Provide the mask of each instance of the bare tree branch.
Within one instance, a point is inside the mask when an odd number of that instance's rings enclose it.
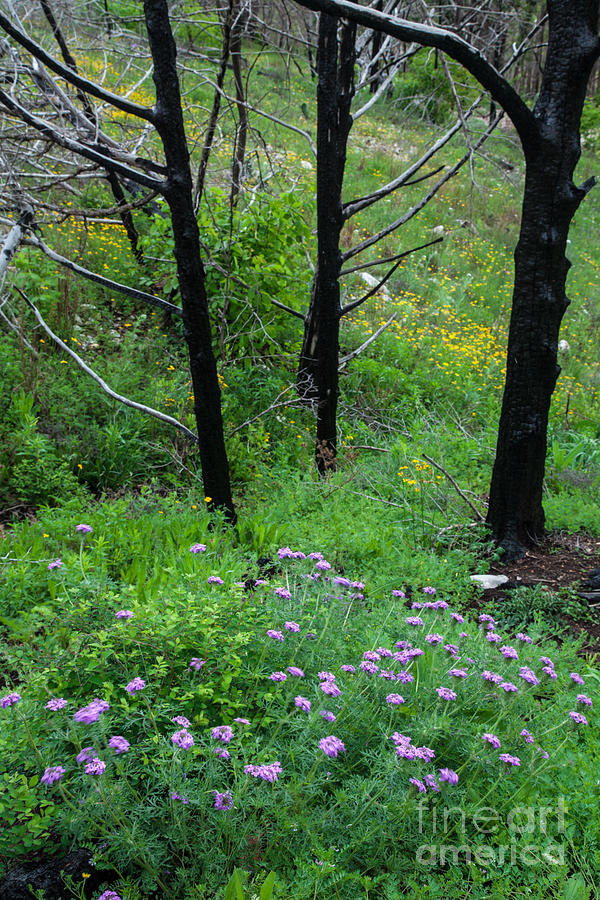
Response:
[[[180,430],[193,442],[198,443],[198,437],[186,426],[173,417],[123,396],[112,390],[100,376],[96,373],[66,344],[50,329],[37,308],[24,292],[20,288],[15,288],[32,310],[37,320],[47,335],[66,353],[73,359],[83,371],[87,374],[112,398],[123,404],[153,417]]]

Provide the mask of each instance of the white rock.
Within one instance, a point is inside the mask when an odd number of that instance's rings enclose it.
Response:
[[[440,236],[444,235],[445,231],[445,229],[443,225],[438,225],[432,228],[433,235]]]
[[[300,162],[301,168],[302,168],[308,171],[312,171],[313,169],[313,165],[307,160],[301,160]]]
[[[569,344],[568,341],[563,339],[559,341],[558,346],[558,352],[563,353],[568,353],[571,349]]]
[[[370,289],[375,288],[379,283],[380,279],[377,278],[366,272],[362,272],[358,275]],[[377,292],[386,297],[390,297],[389,291],[385,285],[381,286]]]
[[[508,582],[508,577],[504,575],[471,575],[470,577],[471,581],[475,582],[481,585],[485,591],[496,588]]]

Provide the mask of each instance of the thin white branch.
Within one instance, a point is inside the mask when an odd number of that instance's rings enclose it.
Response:
[[[36,307],[23,291],[17,289],[23,298],[34,313],[37,320],[47,335],[66,353],[77,363],[79,367],[95,381],[110,397],[124,405],[144,413],[176,428],[186,435],[193,442],[198,443],[198,436],[177,419],[157,410],[132,400],[112,390],[106,382],[95,372],[66,344],[51,330]]]

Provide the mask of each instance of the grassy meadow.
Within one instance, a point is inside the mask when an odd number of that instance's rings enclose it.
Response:
[[[539,589],[522,588],[507,625],[501,605],[481,617],[471,609],[479,594],[468,575],[486,571],[495,557],[483,527],[502,392],[523,170],[515,135],[498,130],[417,216],[348,265],[384,258],[434,240],[443,226],[443,241],[407,257],[380,291],[342,322],[342,355],[349,354],[395,314],[391,325],[342,371],[339,417],[340,467],[323,482],[314,471],[315,416],[297,402],[294,386],[302,323],[270,302],[307,309],[315,249],[315,159],[305,138],[251,112],[246,186],[233,214],[228,205],[233,116],[223,118],[199,214],[238,524],[233,530],[207,510],[195,449],[177,433],[112,401],[34,326],[32,314],[13,301],[34,352],[8,332],[0,344],[0,738],[0,878],[19,862],[89,847],[91,868],[111,873],[94,893],[86,889],[87,874],[68,880],[64,897],[195,900],[335,900],[591,899],[600,881],[598,669]],[[118,392],[195,425],[180,322],[62,270],[31,247],[22,247],[8,277],[34,300],[50,326]],[[568,342],[551,411],[544,503],[549,530],[600,535],[599,302],[600,192],[595,188],[580,209],[571,231],[569,297],[561,338]],[[61,211],[40,210],[39,232],[49,247],[95,271],[166,297],[176,286],[169,219],[135,211],[146,263],[135,262],[122,225],[101,215],[69,216],[69,209],[109,207],[108,192],[96,181]],[[345,198],[364,196],[398,175],[453,121],[443,89],[435,113],[411,104],[400,87],[356,122],[349,141]],[[269,114],[314,132],[316,83],[272,53],[254,59],[249,98]],[[365,240],[417,202],[433,178],[399,191],[351,220],[342,234],[343,250]],[[182,73],[192,158],[198,159],[212,88]],[[452,166],[466,150],[460,132],[427,167]],[[346,302],[367,290],[357,272],[342,281]],[[591,141],[580,160],[581,182],[598,168]],[[591,615],[572,590],[557,597],[564,608]],[[102,60],[90,50],[79,62],[90,77],[100,74]],[[152,105],[150,79],[131,98]],[[107,115],[106,128],[133,128],[131,122]],[[366,270],[383,278],[384,264]]]

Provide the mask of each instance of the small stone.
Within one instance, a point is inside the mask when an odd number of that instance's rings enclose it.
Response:
[[[379,283],[380,279],[376,278],[369,273],[365,272],[360,272],[359,276],[370,289],[375,288]],[[390,297],[389,291],[385,285],[384,285],[379,288],[377,292],[382,294],[385,297]]]
[[[471,581],[480,584],[484,590],[489,590],[494,589],[508,582],[508,577],[504,575],[487,575],[484,574],[480,575],[471,575],[470,577]]]
[[[569,353],[570,349],[571,349],[569,344],[567,340],[562,339],[558,343],[558,352],[564,354]]]

